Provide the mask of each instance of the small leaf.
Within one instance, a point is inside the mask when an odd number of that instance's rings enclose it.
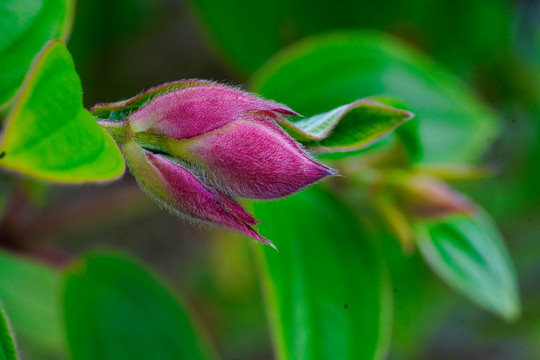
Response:
[[[0,160],[0,166],[5,167],[42,180],[67,183],[101,181],[115,179],[124,173],[124,162],[120,151],[111,137],[82,106],[81,85],[69,52],[61,41],[53,41],[46,46],[35,62],[8,116],[6,129],[0,145],[0,153],[5,154]]]
[[[120,254],[107,252],[90,254],[66,273],[66,285],[64,301],[67,339],[73,360],[120,360],[124,359],[135,360],[159,359],[163,360],[190,359],[214,359],[213,354],[187,310],[166,285],[133,259]]]
[[[419,161],[422,157],[422,144],[419,131],[419,120],[417,116],[396,129],[396,133],[404,146],[410,160],[415,163]],[[394,97],[386,95],[386,96],[381,95],[377,96],[370,96],[368,100],[376,101],[385,105],[404,110],[409,110],[409,107],[402,101]]]
[[[74,0],[1,0],[0,5],[0,55],[0,107],[14,97],[21,85],[35,57],[47,42],[54,39],[66,39],[70,31],[74,12]]]
[[[29,344],[40,354],[40,358],[50,355],[57,358],[63,348],[63,337],[60,318],[60,274],[51,268],[36,263],[4,252],[0,252],[0,274],[2,274],[2,281],[0,281],[0,297],[6,310],[9,314],[11,322],[22,345]]]
[[[280,125],[293,137],[304,144],[308,149],[317,152],[353,151],[367,147],[381,137],[413,117],[410,112],[397,109],[372,101],[364,100],[359,100],[352,103],[338,107],[330,111],[297,121],[280,121]]]
[[[17,360],[18,358],[17,350],[15,344],[14,337],[11,330],[7,316],[0,302],[0,360]]]
[[[520,308],[516,277],[511,260],[502,239],[495,226],[486,214],[479,211],[475,216],[453,216],[443,220],[419,222],[415,224],[416,240],[424,258],[436,273],[452,287],[481,306],[508,320],[515,320],[520,315]]]
[[[389,280],[378,248],[368,236],[353,213],[333,196],[314,186],[288,198],[273,202],[258,202],[254,204],[255,213],[261,221],[260,232],[276,243],[279,253],[268,247],[257,246],[256,250],[272,333],[275,341],[277,358],[281,360],[312,359],[385,359],[391,328],[391,294]]]

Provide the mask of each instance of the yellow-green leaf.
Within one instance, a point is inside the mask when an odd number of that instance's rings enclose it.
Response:
[[[67,183],[100,181],[116,179],[123,174],[125,166],[121,153],[111,136],[96,121],[82,105],[82,93],[81,84],[69,52],[61,41],[52,41],[44,48],[35,62],[24,83],[7,118],[6,127],[0,145],[0,166],[46,181]]]
[[[74,0],[1,0],[0,6],[0,106],[13,98],[20,87],[35,57],[48,41],[56,39],[66,39],[70,31],[73,18]]]

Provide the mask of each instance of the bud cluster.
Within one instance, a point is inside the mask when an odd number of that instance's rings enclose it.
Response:
[[[94,114],[120,114],[118,119],[106,119],[98,120],[113,136],[122,150],[131,171],[141,186],[160,203],[172,211],[190,218],[219,225],[234,230],[271,245],[269,241],[260,236],[254,228],[257,222],[234,198],[273,199],[289,195],[327,176],[334,174],[334,170],[316,161],[294,140],[277,125],[276,120],[283,119],[283,115],[298,116],[294,111],[281,104],[261,98],[235,88],[211,82],[187,80],[158,87],[129,100],[114,104],[100,104],[92,109]],[[146,99],[145,103],[140,106],[134,106]]]

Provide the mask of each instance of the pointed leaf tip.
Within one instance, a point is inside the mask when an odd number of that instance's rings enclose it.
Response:
[[[99,125],[82,104],[82,90],[80,80],[75,70],[72,58],[62,41],[56,40],[48,43],[37,58],[22,87],[6,120],[6,128],[0,144],[0,153],[5,154],[0,160],[0,166],[46,181],[65,183],[92,182],[107,181],[119,178],[124,172],[124,160],[118,147],[108,132]]]
[[[500,234],[487,214],[480,209],[472,216],[462,215],[454,216],[435,221],[424,221],[415,223],[415,232],[417,243],[424,258],[434,271],[453,288],[479,305],[509,321],[515,320],[520,315],[520,305],[517,280],[513,264]]]
[[[312,151],[321,153],[351,151],[362,149],[368,146],[415,116],[410,112],[394,108],[371,100],[364,99],[347,104],[317,115],[296,121],[291,121],[284,119],[278,119],[279,124],[294,138]]]

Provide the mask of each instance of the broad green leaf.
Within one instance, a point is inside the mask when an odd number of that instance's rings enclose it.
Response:
[[[520,315],[520,307],[516,276],[511,260],[502,239],[495,226],[486,214],[479,210],[477,214],[471,217],[463,215],[446,218],[436,221],[426,221],[415,225],[417,243],[424,258],[436,273],[453,288],[481,306],[508,320],[515,320]]]
[[[60,274],[51,268],[36,263],[4,252],[0,252],[0,272],[2,281],[0,281],[0,298],[9,316],[20,343],[32,348],[42,356],[38,358],[45,358],[46,353],[58,355],[63,349],[63,333],[61,325],[60,296]]]
[[[61,41],[53,41],[46,46],[34,64],[7,118],[5,132],[0,144],[0,167],[4,167],[42,180],[67,183],[101,181],[115,179],[124,173],[124,162],[120,151],[111,137],[82,106],[82,93],[80,81],[69,53]]]
[[[214,359],[213,354],[185,307],[162,281],[133,259],[114,252],[91,253],[75,265],[66,275],[66,283],[64,303],[67,339],[73,360],[87,360],[157,359],[164,360],[171,359]]]
[[[35,57],[47,42],[54,39],[66,39],[70,31],[73,16],[74,0],[1,0],[0,6],[0,106],[13,98],[20,87]]]
[[[493,140],[497,129],[494,115],[466,86],[444,69],[426,57],[394,38],[380,33],[358,31],[317,36],[294,45],[271,59],[254,77],[252,90],[264,96],[284,103],[305,116],[310,116],[365,97],[376,95],[386,95],[401,99],[418,118],[422,149],[421,162],[459,162],[476,160]]]
[[[374,228],[374,236],[381,245],[382,252],[392,280],[393,288],[393,296],[394,314],[391,353],[390,359],[421,359],[426,348],[433,342],[440,331],[445,325],[458,296],[448,293],[446,286],[427,269],[423,260],[417,252],[411,255],[404,254],[402,246],[396,238],[392,236],[375,218],[370,224]]]
[[[344,105],[324,113],[315,115],[311,117],[292,122],[288,121],[280,121],[280,125],[293,137],[311,150],[318,152],[352,151],[364,148],[368,146],[397,127],[413,117],[411,113],[393,108],[369,100],[359,100],[350,104]]]
[[[339,1],[285,0],[262,1],[234,0],[218,2],[211,0],[189,0],[213,43],[229,62],[244,73],[252,73],[271,56],[284,47],[307,36],[343,29],[368,28],[389,31],[405,39],[411,39],[420,44],[427,50],[460,70],[464,71],[493,59],[495,55],[499,56],[510,47],[509,35],[515,18],[511,4],[503,0],[469,0],[465,1],[443,0],[433,3],[427,0],[404,1],[398,0],[387,0],[383,2],[343,0]],[[459,27],[454,21],[459,17]]]
[[[384,359],[391,330],[391,297],[389,280],[376,246],[366,234],[353,213],[331,195],[314,186],[304,191],[291,197],[274,202],[258,202],[254,204],[255,213],[261,222],[260,230],[262,235],[272,240],[279,249],[279,253],[269,247],[260,246],[256,248],[271,327],[278,359],[285,360],[306,359]]]
[[[17,360],[18,358],[17,350],[11,328],[8,321],[7,316],[0,302],[0,360]]]
[[[461,70],[469,69],[471,65],[481,64],[509,48],[508,35],[512,28],[514,12],[510,4],[502,0],[444,0],[433,3],[427,0],[402,1],[398,0],[387,0],[383,3],[364,1],[279,0],[267,1],[233,0],[217,3],[212,0],[189,0],[207,30],[213,43],[234,66],[246,73],[254,71],[272,55],[284,47],[307,36],[340,29],[370,28],[388,31],[405,39],[412,39],[448,63]],[[454,23],[456,18],[460,19],[459,27]]]

